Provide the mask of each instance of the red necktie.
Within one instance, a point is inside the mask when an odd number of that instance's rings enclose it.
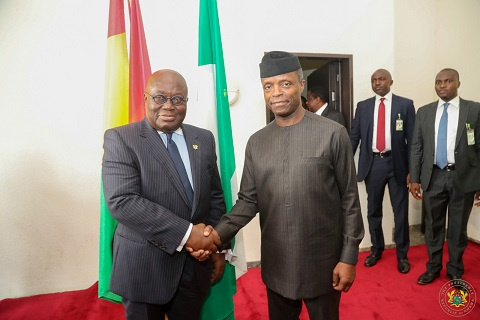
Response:
[[[385,98],[380,98],[380,102],[378,110],[377,129],[376,149],[377,148],[381,153],[385,148],[385,106],[384,102]]]

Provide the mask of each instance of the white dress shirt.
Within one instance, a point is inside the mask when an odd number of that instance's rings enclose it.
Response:
[[[328,104],[329,103],[325,103],[323,106],[318,109],[315,113],[318,115],[322,115],[323,111],[327,108]]]

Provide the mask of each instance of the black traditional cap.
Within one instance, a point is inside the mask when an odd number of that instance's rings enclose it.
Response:
[[[301,66],[298,57],[290,53],[282,51],[272,51],[265,54],[260,64],[260,78],[266,78],[271,77],[295,71],[301,68]]]

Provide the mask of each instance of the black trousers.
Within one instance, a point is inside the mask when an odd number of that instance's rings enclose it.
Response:
[[[383,209],[383,201],[386,185],[388,184],[389,193],[394,215],[394,223],[395,227],[394,236],[397,258],[402,259],[407,258],[408,249],[410,244],[408,214],[408,191],[406,183],[406,178],[402,181],[397,181],[394,175],[392,156],[384,158],[374,157],[373,163],[369,173],[365,180],[367,195],[368,211],[367,216],[372,245],[372,252],[382,253],[385,247],[384,236],[382,227]]]
[[[339,308],[341,292],[336,291],[313,298],[307,299],[293,300],[285,297],[267,288],[268,307],[270,320],[298,320],[302,307],[302,301],[305,302],[308,312],[310,320],[339,320]]]
[[[178,289],[171,301],[163,305],[152,304],[137,302],[122,298],[122,302],[125,308],[127,320],[164,320],[166,314],[169,320],[193,320],[200,319],[200,312],[208,291],[201,290],[197,280],[194,268],[192,257],[187,257]]]
[[[465,193],[453,184],[456,177],[455,171],[450,171],[442,170],[434,166],[431,179],[430,184],[423,194],[423,198],[426,210],[425,225],[425,241],[427,248],[429,259],[426,265],[429,272],[439,272],[442,268],[442,263],[443,247],[445,239],[445,233],[447,210],[448,208],[448,219],[447,240],[449,256],[449,260],[447,264],[447,273],[453,275],[460,276],[464,274],[463,255],[468,243],[467,226],[469,218],[473,205],[475,192]]]

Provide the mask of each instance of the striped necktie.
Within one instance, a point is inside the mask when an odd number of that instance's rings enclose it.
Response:
[[[166,133],[167,137],[167,150],[174,164],[179,175],[189,201],[191,206],[193,202],[193,190],[188,177],[184,164],[182,160],[177,146],[172,138],[172,133]]]

